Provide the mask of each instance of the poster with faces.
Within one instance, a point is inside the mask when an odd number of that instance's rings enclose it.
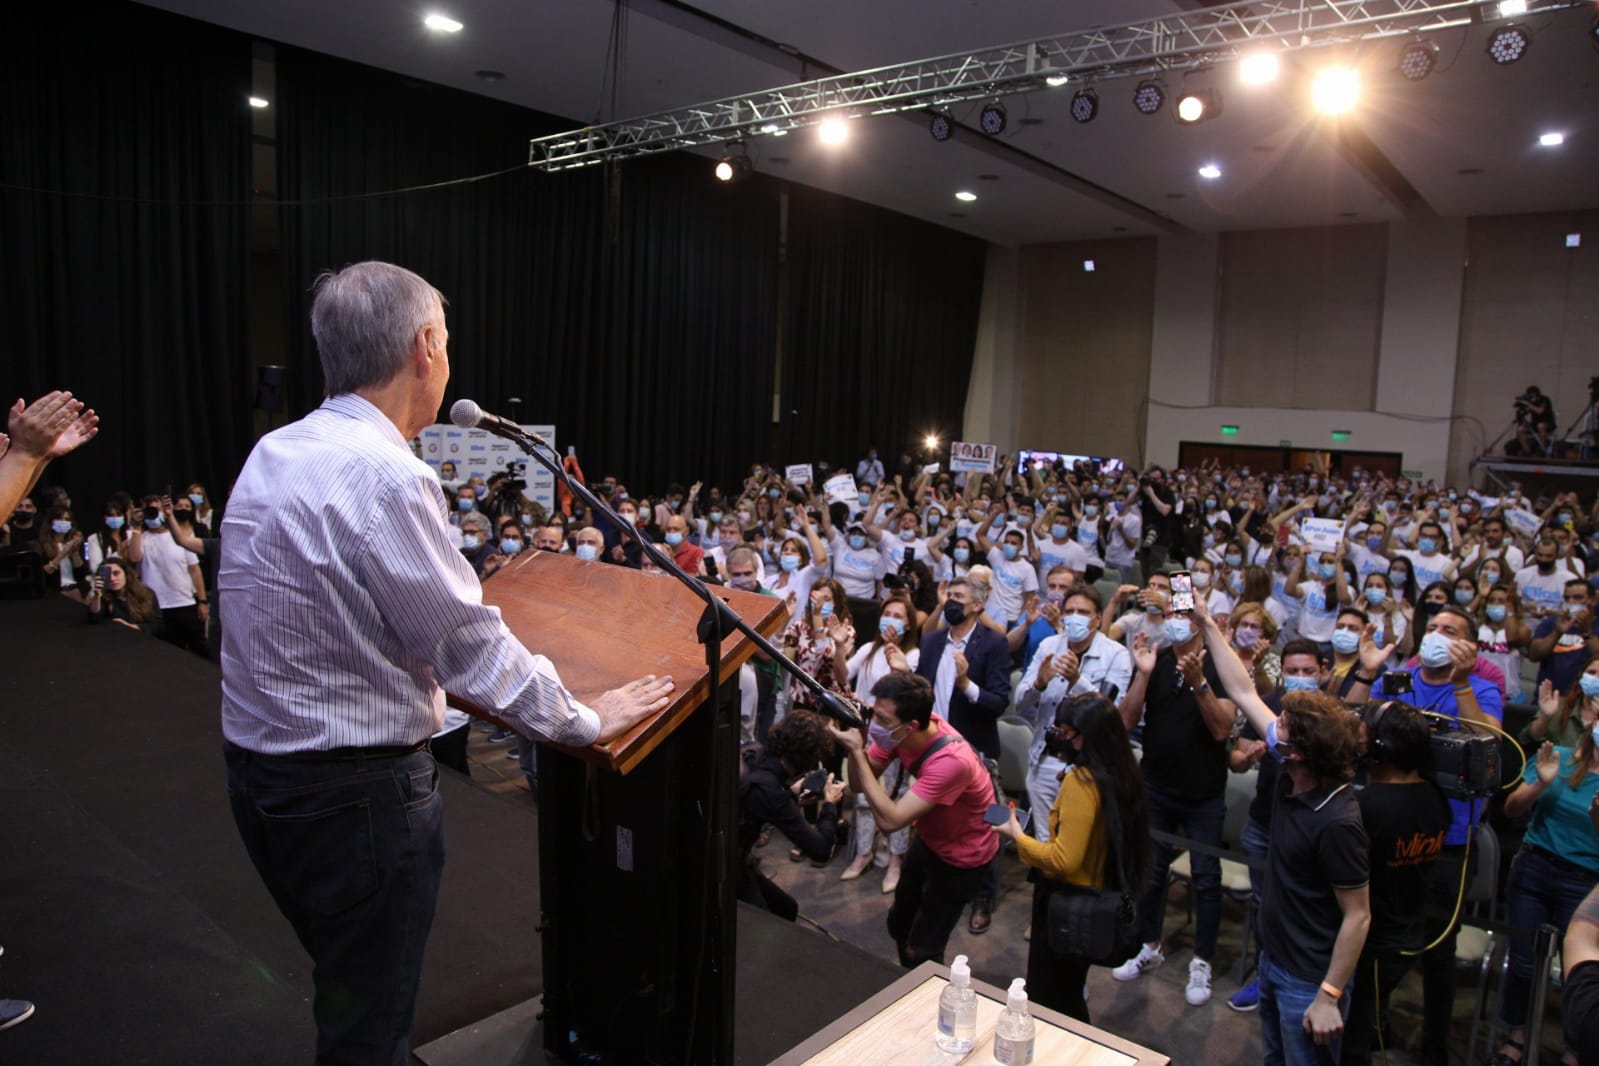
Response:
[[[978,472],[991,474],[995,472],[997,446],[992,444],[965,442],[952,442],[949,469],[953,472]]]
[[[524,495],[549,511],[555,508],[555,491],[554,476],[522,452],[518,446],[480,429],[463,429],[450,424],[436,424],[424,428],[419,436],[422,458],[437,475],[446,460],[455,464],[455,479],[463,484],[475,475],[485,479],[513,464],[523,465],[527,488]],[[523,429],[541,436],[556,447],[555,426],[524,424]]]

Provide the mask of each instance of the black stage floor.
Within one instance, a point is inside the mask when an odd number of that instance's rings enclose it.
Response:
[[[218,667],[121,626],[87,626],[73,603],[51,600],[0,603],[0,648],[5,648],[0,700],[0,996],[32,999],[38,1014],[0,1037],[0,1064],[278,1064],[310,1062],[314,1045],[308,960],[262,887],[234,831],[225,793],[218,719]],[[446,770],[444,786],[449,856],[424,969],[412,1046],[420,1046],[539,994],[537,815],[527,802],[496,795]],[[737,1061],[765,1063],[899,976],[897,968],[860,950],[752,912],[740,916]]]

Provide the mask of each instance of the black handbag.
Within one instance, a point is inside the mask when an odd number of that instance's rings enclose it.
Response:
[[[1138,946],[1135,903],[1128,890],[1122,857],[1120,820],[1113,796],[1101,787],[1099,792],[1107,821],[1108,866],[1114,873],[1114,886],[1101,889],[1050,881],[1051,892],[1046,911],[1048,947],[1057,954],[1086,959],[1094,965],[1117,965],[1135,952]]]

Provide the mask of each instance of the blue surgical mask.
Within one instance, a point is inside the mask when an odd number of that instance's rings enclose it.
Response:
[[[864,549],[866,542],[866,537],[861,534],[851,534],[848,538],[849,546],[854,550],[858,551]]]
[[[1284,692],[1309,692],[1316,691],[1319,687],[1318,679],[1314,677],[1294,676],[1284,675],[1282,679]]]
[[[1435,631],[1424,636],[1419,651],[1419,660],[1426,668],[1437,669],[1449,665],[1451,661],[1450,651],[1451,639]]]
[[[475,500],[470,497],[459,497],[457,501],[457,507],[460,512],[468,512],[474,509],[475,505]]]
[[[956,547],[953,553],[955,561],[960,564],[964,565],[968,563],[970,558],[970,549],[963,547]]]
[[[1093,518],[1099,516],[1099,506],[1090,504],[1083,507],[1083,512],[1086,517]]]
[[[1336,652],[1342,654],[1349,654],[1358,650],[1360,635],[1354,631],[1340,629],[1333,632],[1331,639],[1331,643]]]
[[[858,495],[858,501],[860,505],[865,506],[869,504],[871,499],[871,494],[868,492],[860,492]]]
[[[462,544],[463,550],[470,551],[477,550],[481,545],[481,540],[476,534],[464,534],[462,540]]]
[[[664,539],[667,544],[674,547],[680,545],[684,539],[684,534],[675,531],[666,533]]]
[[[51,528],[52,532],[59,536],[63,536],[70,532],[72,527],[70,521],[64,520],[55,520],[51,522]]]
[[[1583,695],[1589,698],[1599,698],[1599,677],[1585,673],[1579,676],[1579,684]],[[1599,723],[1595,723],[1595,730],[1599,730]],[[1599,735],[1596,735],[1596,740],[1599,740]]]
[[[1437,542],[1435,538],[1427,537],[1423,537],[1418,539],[1418,549],[1423,555],[1431,554],[1437,550]]]
[[[1454,592],[1454,599],[1457,604],[1463,606],[1469,605],[1475,599],[1475,594],[1473,590],[1467,589],[1456,589]]]
[[[830,602],[823,602],[817,605],[817,612],[823,619],[830,618],[834,612],[834,605]]]
[[[1071,643],[1078,643],[1088,638],[1092,628],[1090,620],[1087,616],[1076,614],[1069,614],[1062,617],[1063,631]]]
[[[1370,536],[1366,538],[1366,545],[1369,551],[1376,552],[1380,550],[1383,538],[1380,536]]]
[[[114,531],[122,529],[125,524],[125,519],[120,516],[107,516],[104,520],[105,527]]]
[[[1319,576],[1324,580],[1331,580],[1336,577],[1338,570],[1336,564],[1330,563],[1319,563],[1317,569]]]
[[[930,513],[926,519],[926,524],[930,530],[935,530],[939,528],[943,517],[937,513]]]
[[[593,561],[598,558],[599,550],[598,546],[586,543],[582,543],[577,545],[575,552],[578,559],[585,561]]]
[[[1016,545],[1008,543],[1002,546],[1002,553],[1004,558],[1008,561],[1016,560],[1019,550]]]
[[[716,526],[720,524],[725,514],[719,510],[713,510],[708,513],[709,525]]]
[[[891,642],[897,642],[905,630],[905,622],[892,616],[880,617],[879,631],[884,639]]]
[[[1057,522],[1051,525],[1051,533],[1052,537],[1058,540],[1066,537],[1069,531],[1066,524]]]
[[[1387,593],[1383,589],[1376,587],[1369,587],[1364,590],[1367,601],[1373,606],[1379,606],[1387,599]]]
[[[894,733],[903,726],[895,728],[885,727],[873,720],[868,725],[868,731],[870,739],[876,746],[885,751],[891,751],[899,747],[900,739],[894,738]]]
[[[1241,572],[1233,571],[1229,578],[1229,588],[1233,595],[1241,595],[1244,590],[1244,578]]]
[[[769,489],[767,494],[770,499],[776,499],[780,497],[781,491],[776,488]]]
[[[1217,501],[1213,499],[1206,499],[1204,502],[1204,506],[1207,511],[1214,510],[1217,506]]]
[[[1191,622],[1185,617],[1175,616],[1165,620],[1163,630],[1168,641],[1175,645],[1186,643],[1193,635]]]
[[[478,499],[483,499],[487,497],[489,491],[487,484],[475,486],[475,491]]]
[[[1243,562],[1242,554],[1229,553],[1224,556],[1224,560],[1227,566],[1234,568],[1240,567]]]
[[[899,534],[901,540],[908,543],[914,541],[917,535],[916,531],[913,527],[912,529],[902,529]]]
[[[799,567],[800,560],[798,556],[794,555],[782,555],[780,558],[780,565],[783,570],[789,572],[795,572]]]
[[[152,519],[145,519],[144,524],[147,529],[152,530],[160,529],[164,524],[164,517],[159,515]]]
[[[192,504],[197,508],[203,504],[204,498],[202,494],[190,493],[188,497]]]
[[[1486,607],[1485,613],[1487,618],[1491,621],[1497,623],[1502,622],[1505,618],[1507,614],[1507,606],[1498,604],[1491,604]]]
[[[523,527],[530,527],[533,522],[533,516],[530,514],[525,514],[520,515],[520,522]]]
[[[520,538],[502,538],[500,542],[500,548],[502,552],[507,555],[512,555],[516,554],[522,550],[523,543]]]
[[[1498,584],[1501,576],[1499,571],[1495,570],[1484,570],[1479,572],[1481,579],[1490,585]]]

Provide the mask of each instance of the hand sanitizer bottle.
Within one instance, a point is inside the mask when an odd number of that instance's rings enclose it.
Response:
[[[1035,1029],[1034,1022],[1029,1013],[1024,978],[1016,978],[1011,984],[1008,992],[1007,1009],[998,1020],[996,1026],[993,1052],[995,1061],[1006,1066],[1028,1066],[1033,1062]]]
[[[937,1045],[942,1051],[963,1054],[971,1051],[975,1047],[976,993],[970,986],[970,972],[967,955],[958,955],[950,969],[950,982],[940,996],[936,1040]]]

